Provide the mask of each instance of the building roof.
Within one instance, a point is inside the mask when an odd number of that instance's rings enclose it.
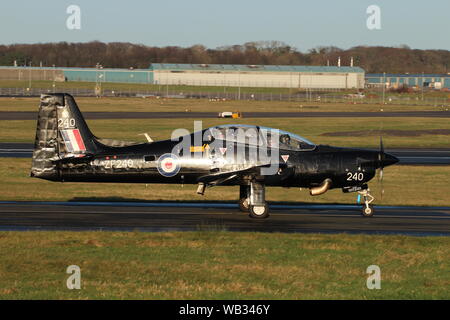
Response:
[[[101,72],[106,71],[110,71],[131,72],[137,71],[144,72],[148,72],[152,70],[146,69],[140,69],[112,68],[101,68],[77,67],[53,67],[49,66],[45,67],[38,67],[20,66],[14,67],[16,66],[0,66],[0,69],[23,70],[53,70],[74,71],[97,71]]]
[[[382,76],[389,77],[433,77],[450,77],[450,74],[426,74],[428,73],[420,74],[402,74],[386,73],[385,75],[382,73],[375,73],[371,74],[366,74],[366,77],[384,77]]]
[[[233,71],[237,72],[241,71],[250,72],[248,71],[263,72],[307,72],[320,73],[327,72],[362,73],[366,72],[362,68],[358,67],[340,66],[342,67],[334,66],[298,66],[276,65],[240,65],[218,64],[170,64],[154,63],[150,65],[150,69],[155,70],[166,70],[187,71],[191,70],[202,71]]]

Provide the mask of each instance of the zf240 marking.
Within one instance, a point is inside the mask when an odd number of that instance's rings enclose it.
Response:
[[[105,169],[109,169],[116,168],[114,169],[126,168],[130,168],[134,167],[134,161],[131,159],[126,159],[122,160],[118,159],[113,159],[115,160],[94,160],[93,165],[103,166]]]
[[[363,181],[364,179],[364,173],[360,172],[353,173],[351,172],[347,172],[347,181]]]

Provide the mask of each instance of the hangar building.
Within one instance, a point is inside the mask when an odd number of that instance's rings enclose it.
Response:
[[[303,89],[364,89],[365,71],[359,67],[337,66],[288,66],[266,65],[234,65],[212,64],[151,64],[148,69],[121,69],[103,68],[99,69],[93,68],[63,68],[29,67],[0,67],[0,79],[7,80],[42,80],[67,81],[109,82],[155,84],[160,85],[176,85],[254,87],[273,87]]]
[[[403,85],[410,87],[425,87],[439,89],[446,88],[450,88],[450,74],[366,74],[366,87],[382,87],[384,82],[386,87],[391,88],[399,87]]]
[[[152,64],[150,68],[153,70],[153,84],[170,85],[226,86],[241,87],[277,87],[303,89],[364,89],[365,74],[364,70],[358,67],[339,66],[288,66],[266,65],[233,65],[211,64]]]
[[[106,82],[129,83],[145,83],[149,84],[153,83],[153,72],[149,69],[139,69],[135,70],[114,68],[103,68],[99,69],[93,68],[59,68],[45,67],[8,67],[0,66],[0,80],[35,80],[56,81],[60,82],[67,81],[94,82]]]

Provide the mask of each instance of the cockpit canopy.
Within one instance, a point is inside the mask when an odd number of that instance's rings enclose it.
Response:
[[[288,150],[298,151],[311,150],[315,148],[315,144],[305,138],[289,132],[277,129],[266,127],[246,125],[222,125],[207,129],[205,136],[209,136],[215,139],[224,140],[258,146],[266,146],[272,148],[278,148]]]

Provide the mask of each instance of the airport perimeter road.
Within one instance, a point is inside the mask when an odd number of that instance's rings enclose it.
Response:
[[[450,165],[450,149],[388,149],[385,151],[400,159],[399,165]],[[0,143],[0,157],[31,158],[33,148],[33,144],[29,143]]]
[[[246,214],[239,211],[237,205],[216,203],[125,203],[95,202],[0,202],[0,230],[20,231],[25,230],[95,230],[128,231],[136,230],[143,231],[187,231],[204,230],[215,231],[219,230],[236,231],[269,232],[341,233],[396,234],[419,235],[439,235],[450,236],[450,207],[395,207],[381,206],[375,207],[375,217],[365,218],[360,215],[360,207],[355,205],[271,205],[271,217],[261,220],[249,218]]]
[[[440,118],[450,118],[450,111],[421,111],[399,112],[306,112],[300,111],[298,112],[243,112],[244,118],[312,118],[310,117],[319,118],[341,117],[350,118],[385,117],[407,117]],[[209,112],[83,112],[83,116],[87,119],[141,119],[164,118],[187,118],[192,119],[213,118],[217,118],[217,113]],[[0,120],[37,120],[37,112],[25,111],[0,111]]]

